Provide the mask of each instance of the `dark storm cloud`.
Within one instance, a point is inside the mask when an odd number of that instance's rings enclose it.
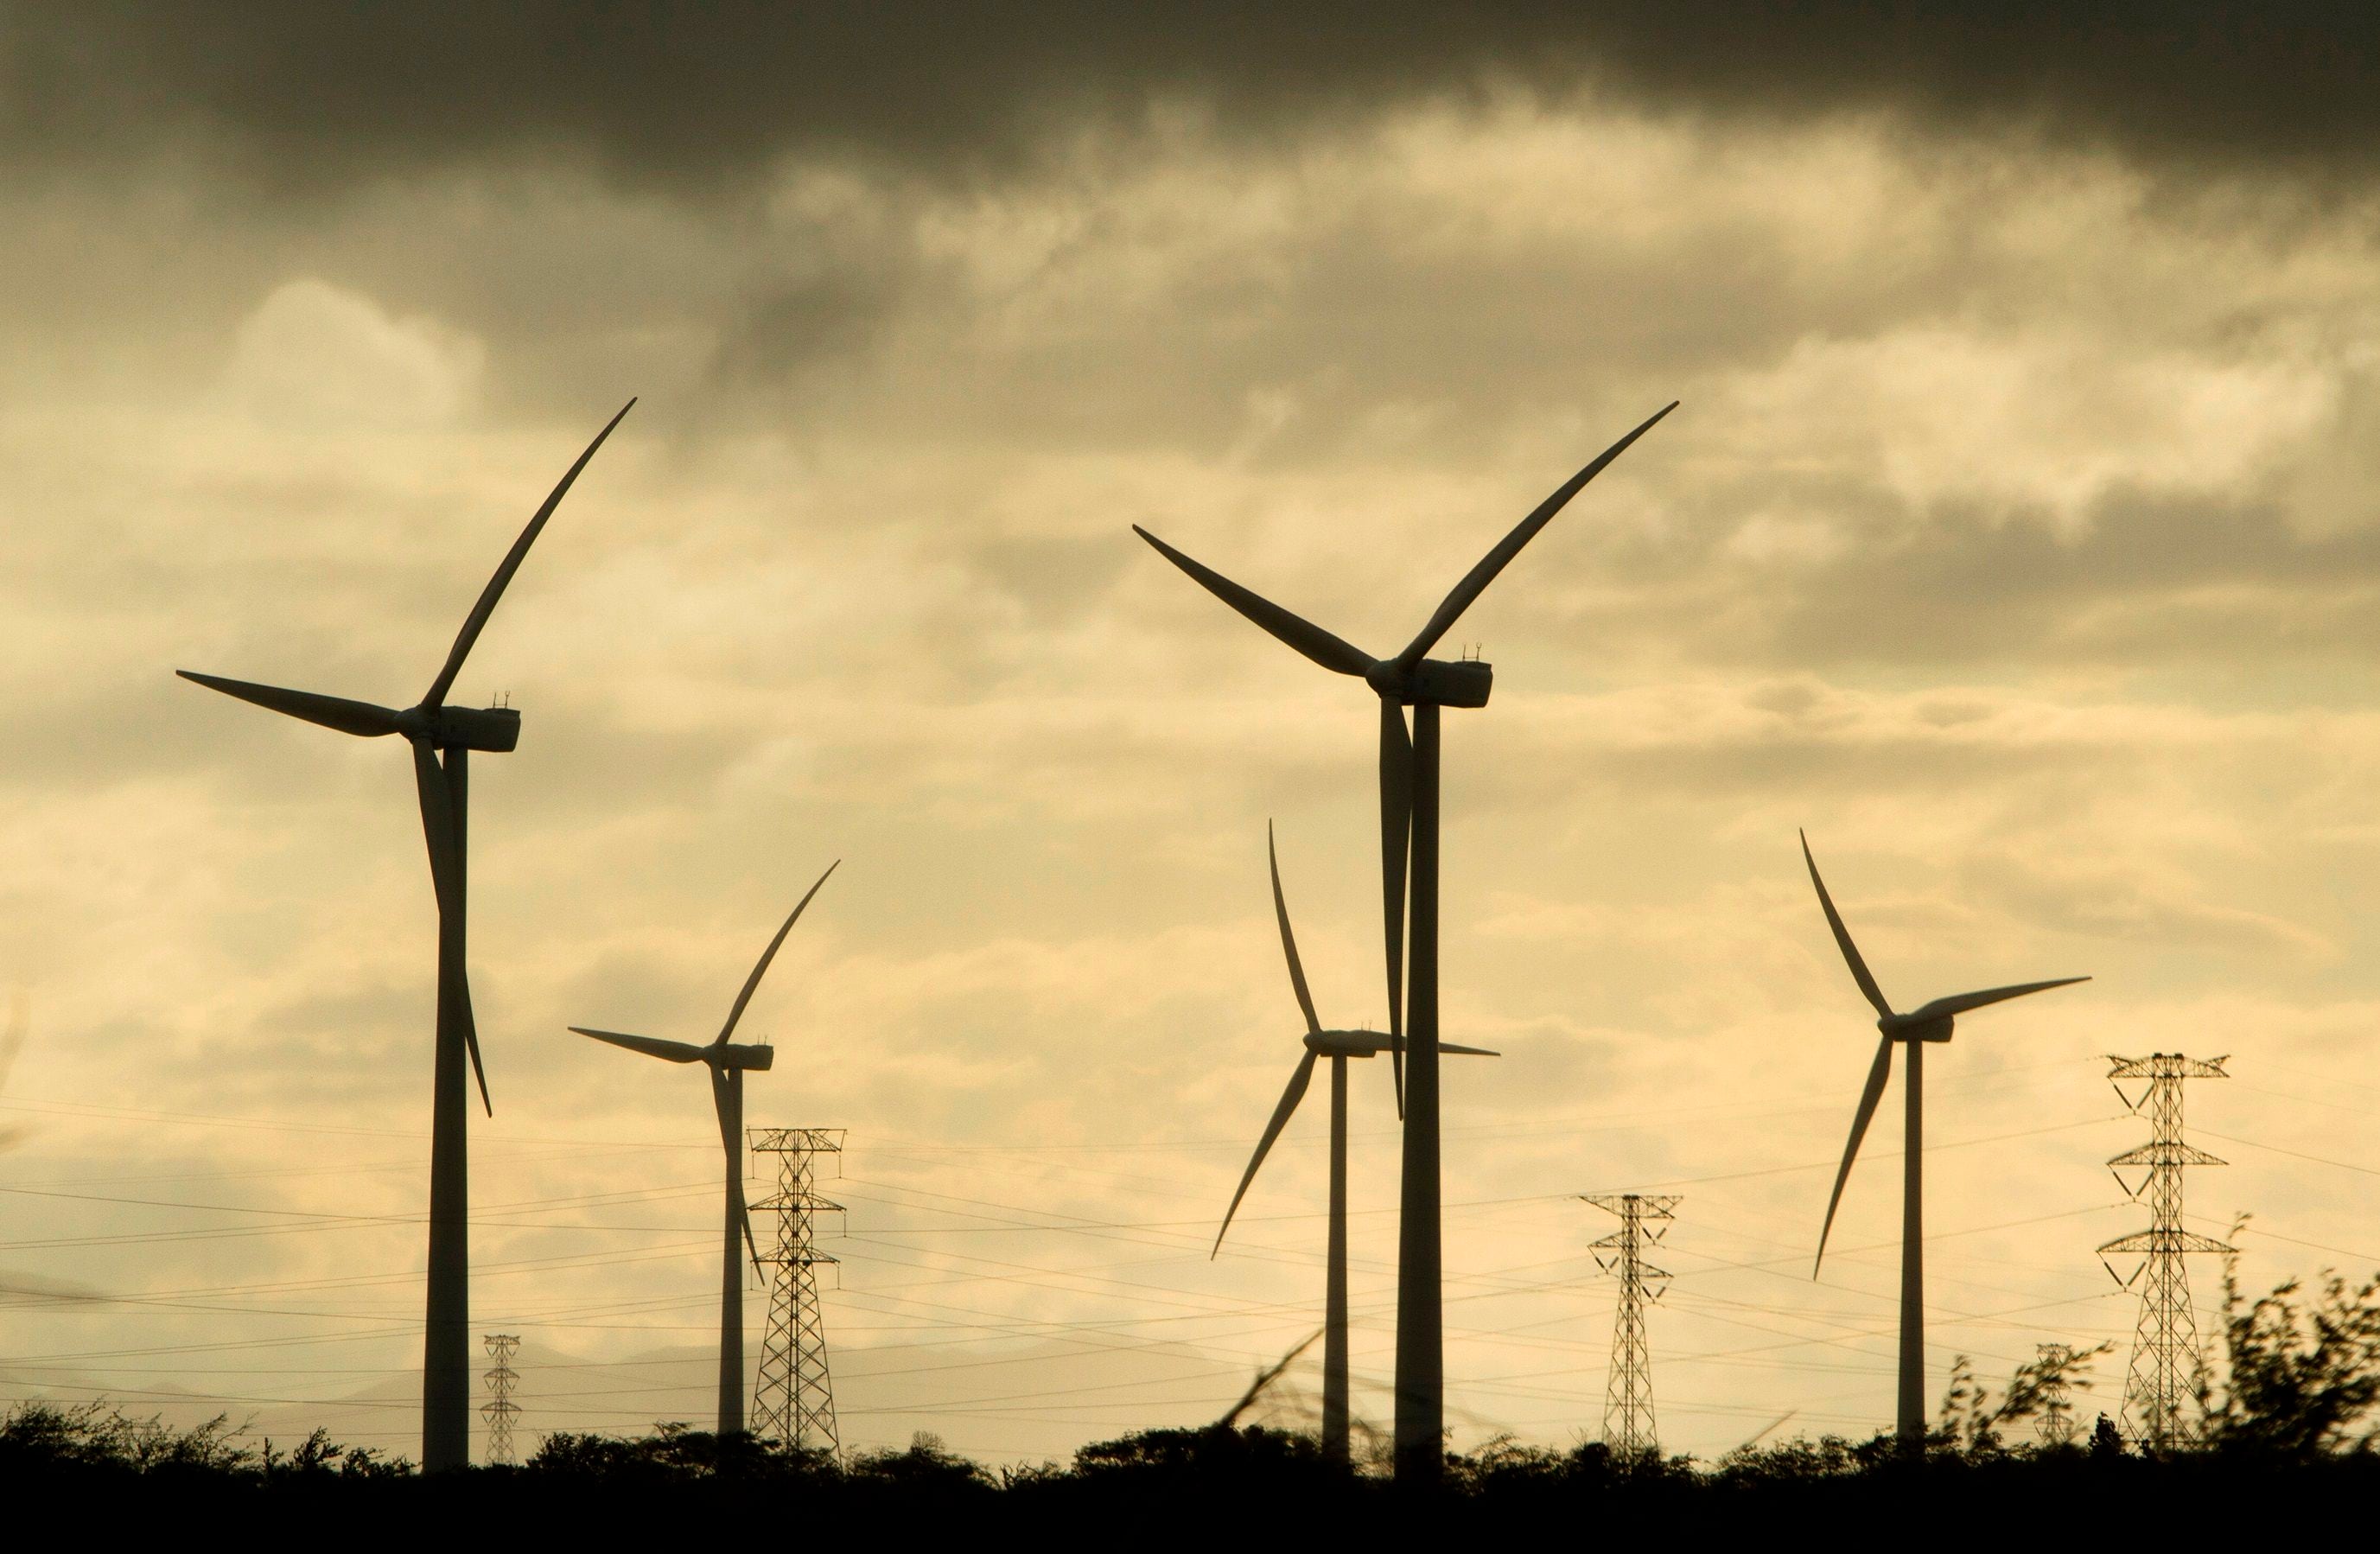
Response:
[[[1505,83],[1557,93],[1591,84],[1664,108],[1795,116],[1885,109],[1947,128],[2021,124],[2155,158],[2354,171],[2370,165],[2380,102],[2367,88],[2380,52],[2380,13],[2364,6],[2128,3],[1980,8],[1832,0],[1793,5],[1426,5],[1383,0],[1358,7],[1091,4],[674,7],[584,4],[352,6],[13,5],[0,14],[0,139],[15,160],[72,167],[214,151],[270,187],[313,190],[380,175],[523,152],[581,159],[625,181],[700,187],[738,178],[786,154],[871,156],[944,175],[994,170],[1059,136],[1132,124],[1153,101],[1203,102],[1232,132],[1259,135],[1309,116],[1422,96],[1476,92]]]

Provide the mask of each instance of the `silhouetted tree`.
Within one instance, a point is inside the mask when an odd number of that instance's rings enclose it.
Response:
[[[2380,1399],[2380,1276],[2351,1289],[2338,1274],[2325,1269],[2318,1294],[2301,1302],[2299,1282],[2291,1279],[2252,1303],[2239,1290],[2236,1253],[2226,1258],[2222,1326],[2227,1372],[2222,1387],[2206,1386],[2208,1443],[2220,1450],[2302,1461],[2344,1449],[2370,1450],[2380,1428],[2367,1423]]]

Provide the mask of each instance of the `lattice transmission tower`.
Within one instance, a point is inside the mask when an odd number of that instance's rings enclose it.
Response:
[[[2039,1434],[2046,1442],[2058,1447],[2071,1444],[2081,1427],[2072,1416],[2068,1376],[2082,1357],[2082,1353],[2064,1343],[2041,1343],[2036,1346],[2039,1364],[2045,1378],[2041,1390]]]
[[[2183,1169],[2227,1162],[2183,1141],[2183,1083],[2190,1078],[2225,1078],[2224,1059],[2193,1060],[2177,1052],[2143,1058],[2110,1057],[2109,1081],[2133,1114],[2145,1116],[2154,1129],[2151,1143],[2113,1157],[2108,1167],[2129,1196],[2150,1208],[2152,1228],[2116,1239],[2098,1248],[2104,1265],[2124,1289],[2140,1283],[2142,1301],[2123,1407],[2125,1432],[2136,1444],[2152,1451],[2168,1451],[2197,1440],[2204,1429],[2195,1406],[2204,1359],[2199,1348],[2183,1257],[2192,1253],[2228,1254],[2230,1245],[2183,1229]],[[2112,1254],[2141,1257],[2130,1275],[2118,1275],[2107,1257]],[[2147,1081],[2137,1097],[2124,1090],[2125,1080]],[[2144,1172],[2137,1184],[2125,1180],[2124,1168],[2140,1168]]]
[[[1645,1307],[1658,1299],[1670,1275],[1645,1260],[1645,1249],[1662,1241],[1682,1198],[1677,1196],[1583,1195],[1582,1198],[1619,1216],[1621,1228],[1594,1243],[1598,1266],[1620,1281],[1621,1291],[1615,1319],[1613,1352],[1608,1378],[1604,1429],[1605,1443],[1615,1454],[1632,1458],[1658,1451]]]
[[[838,1260],[816,1250],[812,1240],[816,1216],[843,1208],[814,1192],[818,1157],[841,1154],[844,1129],[753,1129],[749,1135],[754,1153],[776,1155],[779,1164],[777,1191],[751,1207],[777,1216],[773,1247],[759,1260],[773,1269],[767,1332],[755,1387],[753,1430],[788,1451],[807,1447],[839,1454],[839,1439],[815,1269]]]
[[[491,1397],[480,1410],[486,1428],[484,1462],[489,1466],[511,1466],[516,1463],[513,1438],[513,1423],[520,1409],[512,1400],[512,1390],[519,1376],[510,1364],[521,1342],[516,1334],[486,1334],[482,1344],[492,1363],[483,1378]]]

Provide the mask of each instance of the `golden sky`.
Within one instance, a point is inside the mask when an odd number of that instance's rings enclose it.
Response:
[[[683,29],[626,9],[351,15],[0,6],[0,977],[31,1010],[0,1121],[30,1127],[0,1169],[0,1396],[196,1398],[411,1451],[434,952],[430,883],[403,751],[271,718],[173,679],[177,666],[407,705],[522,521],[608,415],[641,396],[534,550],[456,688],[523,710],[519,752],[474,763],[471,968],[497,1114],[474,1128],[475,1323],[525,1335],[524,1430],[707,1418],[718,1147],[698,1082],[565,1034],[570,1023],[707,1039],[784,910],[840,857],[746,1021],[780,1056],[747,1091],[752,1123],[848,1128],[831,1329],[851,1444],[899,1443],[921,1427],[994,1462],[1213,1414],[1319,1320],[1324,1098],[1309,1099],[1210,1264],[1212,1229],[1298,1050],[1264,874],[1267,819],[1325,1023],[1381,1023],[1371,698],[1262,637],[1140,545],[1133,522],[1375,652],[1403,643],[1454,579],[1545,492],[1662,403],[1683,403],[1539,537],[1452,633],[1499,667],[1492,705],[1447,716],[1444,1036],[1506,1053],[1447,1067],[1448,1375],[1458,1443],[1598,1431],[1612,1299],[1586,1248],[1610,1223],[1579,1192],[1682,1192],[1653,1342],[1663,1444],[1714,1455],[1766,1426],[1863,1433],[1889,1422],[1899,1194],[1897,1090],[1854,1172],[1821,1281],[1808,1260],[1874,1033],[1801,872],[1797,826],[1895,1002],[2038,977],[2096,980],[1973,1018],[1928,1063],[1931,1394],[1961,1353],[1994,1376],[2048,1342],[2129,1341],[2134,1311],[2091,1249],[2144,1222],[2098,1162],[2146,1136],[2103,1082],[2106,1052],[2232,1053],[2233,1081],[2193,1086],[2195,1229],[2247,1209],[2246,1281],[2380,1264],[2362,1194],[2380,1167],[2379,883],[2377,215],[2365,20],[2252,24],[2210,6],[2116,11],[2107,28],[1954,22],[1843,3],[1782,25],[1691,5],[1656,20],[1376,6],[1298,27],[1208,10],[843,11]],[[1388,1074],[1356,1070],[1356,1407],[1387,1414],[1396,1163]]]

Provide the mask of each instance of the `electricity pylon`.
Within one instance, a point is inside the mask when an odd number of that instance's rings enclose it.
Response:
[[[1608,1378],[1604,1429],[1605,1443],[1615,1455],[1632,1459],[1658,1452],[1645,1306],[1658,1300],[1670,1274],[1644,1260],[1644,1249],[1663,1240],[1681,1196],[1633,1194],[1582,1195],[1582,1199],[1611,1211],[1621,1219],[1621,1229],[1594,1243],[1598,1267],[1620,1281],[1621,1293],[1615,1318],[1613,1352]]]
[[[815,1267],[838,1261],[812,1245],[813,1221],[818,1214],[843,1208],[815,1193],[816,1157],[842,1152],[844,1129],[757,1129],[749,1131],[753,1152],[778,1156],[778,1190],[752,1207],[776,1215],[776,1233],[772,1248],[758,1259],[772,1269],[768,1327],[754,1393],[753,1431],[787,1451],[808,1448],[839,1454],[839,1440]]]
[[[2111,1172],[2131,1199],[2145,1202],[2152,1213],[2152,1229],[2116,1239],[2098,1248],[2103,1263],[2122,1288],[2141,1284],[2142,1302],[2123,1406],[2126,1432],[2142,1448],[2160,1452],[2197,1441],[2204,1426],[2191,1412],[2203,1366],[2182,1257],[2191,1253],[2229,1254],[2233,1247],[2183,1229],[2183,1168],[2226,1162],[2182,1141],[2183,1084],[2189,1078],[2225,1078],[2224,1059],[2192,1060],[2181,1054],[2156,1053],[2144,1058],[2110,1057],[2109,1081],[2131,1111],[2151,1121],[2152,1142],[2110,1159]],[[2108,1254],[2135,1255],[2143,1258],[2129,1276],[2117,1275]],[[2125,1091],[2122,1080],[2145,1079],[2146,1087],[2137,1098]],[[2146,1168],[2137,1186],[2124,1179],[2125,1167]]]
[[[2070,1445],[2081,1428],[2071,1414],[2068,1375],[2082,1357],[2080,1352],[2064,1343],[2043,1343],[2036,1346],[2043,1380],[2040,1401],[2042,1420],[2038,1432],[2047,1444],[2059,1447]]]
[[[514,1466],[516,1463],[513,1440],[513,1422],[520,1409],[512,1400],[512,1387],[519,1378],[510,1363],[519,1345],[518,1335],[487,1334],[482,1344],[492,1364],[483,1378],[491,1397],[480,1410],[486,1427],[484,1461],[488,1466]]]

